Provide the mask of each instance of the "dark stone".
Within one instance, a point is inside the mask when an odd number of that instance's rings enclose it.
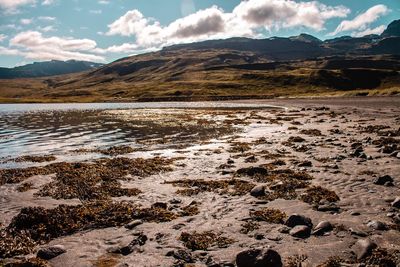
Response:
[[[373,249],[377,247],[377,246],[375,243],[368,239],[361,239],[363,240],[358,240],[352,248],[353,251],[357,257],[358,260],[362,259],[372,254]]]
[[[392,177],[388,175],[383,175],[385,176],[381,176],[375,179],[374,179],[373,183],[377,185],[383,185],[388,182],[392,182],[393,183],[394,181]]]
[[[129,223],[130,224],[125,225],[125,228],[130,229],[132,229],[139,225],[143,224],[143,221],[141,220],[135,220]]]
[[[382,222],[378,221],[371,221],[366,225],[369,227],[373,229],[374,230],[387,230],[388,228],[386,224]]]
[[[333,228],[332,224],[328,221],[321,221],[314,229],[313,233],[311,234],[316,235],[322,235],[327,232],[331,231]]]
[[[163,202],[157,202],[153,204],[152,203],[152,208],[168,209],[166,208],[168,208],[168,204]]]
[[[263,250],[265,249],[251,249],[244,251],[240,252],[236,257],[236,261],[237,267],[281,267],[283,266],[281,258],[279,254],[275,251],[271,249]]]
[[[250,195],[254,197],[264,196],[265,194],[265,186],[263,185],[259,185],[255,186],[250,192]]]
[[[312,221],[311,219],[302,215],[294,214],[293,214],[286,220],[285,225],[289,227],[294,227],[298,225],[305,225],[311,228],[313,226]]]
[[[400,197],[397,197],[391,204],[391,206],[396,208],[400,208]]]
[[[303,238],[308,238],[310,236],[311,232],[311,228],[309,226],[303,225],[298,225],[296,226],[290,230],[289,234],[294,237]]]
[[[55,245],[57,246],[48,247],[39,249],[39,250],[37,253],[37,257],[46,260],[50,260],[66,252],[65,248],[64,247],[60,245]]]
[[[127,246],[117,249],[114,253],[121,254],[125,256],[130,254],[136,250],[139,246],[143,246],[146,242],[148,238],[147,237],[147,236],[143,234],[139,234],[137,238],[136,238],[127,245]]]
[[[312,167],[312,162],[310,161],[305,161],[300,163],[299,162],[298,167]]]
[[[340,209],[341,208],[334,203],[329,203],[327,204],[319,205],[317,208],[318,211],[325,212],[333,211],[334,212],[338,212]]]
[[[166,255],[167,256],[171,256],[175,258],[176,259],[183,261],[187,263],[194,263],[194,260],[192,254],[190,252],[180,249],[177,250],[168,252]]]

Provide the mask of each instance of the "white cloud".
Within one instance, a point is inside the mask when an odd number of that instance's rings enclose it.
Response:
[[[95,41],[88,39],[76,39],[64,37],[44,37],[41,32],[33,31],[26,31],[18,34],[10,40],[10,48],[1,48],[0,54],[17,54],[23,56],[28,59],[47,60],[55,59],[56,60],[67,60],[72,59],[94,61],[105,61],[104,57],[97,55],[92,52],[96,47],[97,45]]]
[[[368,28],[362,31],[358,32],[353,32],[352,35],[354,37],[362,37],[368,35],[375,34],[379,35],[383,33],[385,31],[386,27],[385,25],[382,25],[375,28]]]
[[[44,32],[47,32],[56,31],[56,30],[53,25],[49,25],[48,26],[44,26],[44,27],[39,26],[38,25],[37,30]]]
[[[102,10],[90,10],[89,12],[93,14],[101,14],[102,12]]]
[[[236,36],[259,37],[259,32],[263,29],[272,30],[282,28],[291,28],[301,26],[319,31],[324,29],[325,22],[329,19],[337,17],[346,17],[351,11],[343,6],[327,6],[316,1],[308,2],[296,2],[292,0],[249,0],[242,2],[236,6],[232,12],[226,12],[217,6],[213,6],[176,20],[165,26],[153,19],[145,17],[140,11],[136,10],[129,11],[112,23],[108,25],[109,30],[106,35],[136,36],[136,45],[142,48],[157,47],[185,42],[191,42],[209,39],[227,38]]]
[[[40,20],[47,21],[54,21],[57,19],[55,17],[45,16],[41,16],[37,18]]]
[[[0,0],[0,7],[7,10],[7,9],[11,10],[15,9],[20,6],[28,4],[33,4],[37,1],[35,0]]]
[[[28,25],[32,23],[34,21],[31,19],[22,19],[21,18],[20,23],[24,25]]]
[[[56,1],[52,0],[44,0],[42,3],[42,5],[51,5]]]
[[[96,53],[102,54],[111,53],[130,53],[134,52],[138,49],[138,45],[129,43],[125,43],[121,45],[114,45],[109,47],[105,49],[99,48],[94,49],[93,51]]]
[[[0,42],[3,42],[7,37],[8,36],[4,34],[0,34]]]
[[[105,5],[106,5],[110,3],[109,1],[105,0],[101,0],[97,2],[100,4]]]
[[[370,8],[365,12],[357,16],[352,20],[345,20],[340,23],[334,32],[329,35],[336,35],[341,32],[348,31],[352,31],[356,30],[359,31],[363,31],[367,29],[370,24],[376,21],[379,17],[388,13],[389,9],[384,5],[380,4],[381,5],[376,5]]]

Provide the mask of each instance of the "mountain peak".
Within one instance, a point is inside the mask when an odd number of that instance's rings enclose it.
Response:
[[[289,38],[292,40],[295,40],[310,43],[321,43],[323,42],[319,39],[311,35],[304,33],[301,34],[297,36],[293,36]]]
[[[390,23],[387,28],[382,34],[381,36],[383,37],[400,36],[400,19],[398,20],[396,20]]]

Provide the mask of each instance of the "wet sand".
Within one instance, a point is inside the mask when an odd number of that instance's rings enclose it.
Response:
[[[369,239],[380,249],[398,257],[400,248],[400,210],[390,205],[399,196],[400,150],[400,99],[396,97],[358,98],[256,100],[261,103],[281,106],[285,109],[228,110],[223,112],[189,111],[190,116],[179,116],[182,127],[193,127],[190,123],[195,118],[197,123],[203,123],[217,132],[200,139],[187,139],[184,145],[174,146],[182,137],[169,136],[167,140],[144,138],[140,147],[130,150],[108,154],[101,151],[83,151],[69,152],[90,164],[100,157],[111,159],[119,157],[152,159],[158,157],[175,160],[165,169],[140,175],[122,172],[120,177],[112,177],[120,182],[121,188],[136,188],[142,193],[130,196],[103,196],[108,203],[125,201],[140,208],[170,211],[174,216],[162,222],[146,216],[132,217],[132,221],[141,219],[137,226],[126,228],[130,220],[121,220],[116,227],[97,226],[82,228],[55,238],[38,239],[27,255],[15,255],[14,259],[35,257],[37,249],[62,244],[66,252],[48,261],[51,266],[186,266],[233,266],[237,253],[252,248],[271,248],[278,252],[288,267],[294,261],[303,262],[301,266],[317,266],[335,255],[352,266],[358,266],[353,247],[358,240]],[[0,188],[0,220],[3,230],[10,226],[23,207],[38,206],[52,210],[62,204],[90,206],[89,202],[100,199],[58,198],[37,195],[47,184],[58,180],[65,169],[55,173],[5,181]],[[329,221],[334,227],[322,235],[292,236],[284,226],[285,220],[293,214],[299,214],[311,218],[314,229],[320,221]],[[268,217],[254,216],[267,208],[284,212],[284,219],[271,222]],[[136,244],[130,254],[122,255],[117,251],[144,234],[147,238],[144,244]],[[390,176],[394,182],[378,185],[376,180],[386,175]],[[133,117],[128,111],[114,111],[127,122]],[[257,197],[250,195],[252,187],[265,186]],[[328,194],[336,194],[339,200],[327,199]],[[323,194],[310,195],[311,190],[316,188]],[[26,191],[17,189],[27,183],[31,184]],[[240,189],[237,183],[228,184],[233,179],[242,183]],[[374,227],[380,221],[385,227]],[[88,153],[94,157],[79,157]],[[309,202],[307,196],[317,198]],[[161,144],[173,144],[164,148]],[[80,177],[84,183],[87,176]],[[187,207],[197,207],[188,211]],[[280,185],[285,192],[279,191]],[[47,162],[39,166],[51,164]]]

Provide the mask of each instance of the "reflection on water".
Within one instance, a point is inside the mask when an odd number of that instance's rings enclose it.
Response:
[[[193,144],[200,141],[220,136],[234,131],[233,127],[216,118],[222,118],[233,111],[228,112],[222,108],[246,108],[246,106],[226,103],[201,102],[199,103],[161,103],[99,104],[50,104],[0,105],[0,158],[13,158],[23,155],[44,155],[49,154],[62,155],[69,151],[82,148],[105,147],[125,144],[143,149],[153,142],[162,145]],[[201,109],[179,109],[188,107]],[[234,114],[241,113],[235,110]]]

